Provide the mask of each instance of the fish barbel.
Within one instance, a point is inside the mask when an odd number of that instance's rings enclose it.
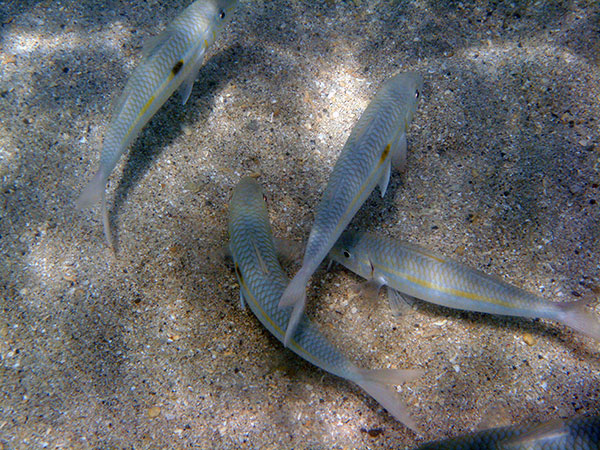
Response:
[[[143,58],[130,77],[115,107],[109,127],[105,136],[98,171],[84,189],[77,202],[77,208],[82,209],[101,200],[104,233],[108,246],[113,249],[105,195],[105,189],[108,178],[122,155],[128,147],[137,137],[141,130],[172,94],[181,86],[182,102],[187,102],[207,49],[215,40],[219,31],[230,17],[237,0],[198,0],[190,5],[178,16],[173,20],[161,34],[149,40],[143,50]]]
[[[229,245],[235,268],[235,272],[240,286],[240,299],[243,308],[247,303],[257,318],[279,341],[283,342],[285,328],[291,313],[290,308],[278,309],[278,301],[289,280],[283,271],[278,261],[267,210],[260,185],[253,178],[247,177],[241,180],[234,190],[229,209]],[[290,349],[304,359],[326,371],[356,383],[380,403],[393,416],[411,429],[415,430],[415,425],[397,396],[396,392],[384,385],[389,384],[397,384],[414,378],[421,373],[417,370],[398,370],[392,369],[370,370],[360,369],[353,364],[334,347],[326,339],[306,316],[302,315],[299,322],[298,330],[289,344]]]
[[[307,244],[302,266],[284,292],[280,301],[280,307],[294,305],[294,310],[286,331],[285,344],[289,343],[305,306],[306,298],[306,287],[309,279],[324,259],[335,242],[378,183],[383,198],[387,188],[392,164],[396,168],[403,168],[406,158],[406,135],[409,124],[415,113],[417,102],[422,85],[422,78],[418,73],[409,72],[397,74],[383,84],[354,127],[334,167],[321,200],[316,209],[314,222]]]
[[[419,246],[385,237],[363,232],[349,232],[343,233],[330,252],[330,257],[367,280],[376,291],[383,285],[393,289],[389,293],[392,306],[398,300],[393,291],[408,295],[428,302],[452,308],[492,314],[550,319],[564,324],[600,341],[600,320],[586,308],[586,300],[570,302],[553,302],[511,285],[497,278],[435,254]]]

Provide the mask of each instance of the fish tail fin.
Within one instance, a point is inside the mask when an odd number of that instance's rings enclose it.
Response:
[[[100,200],[103,194],[105,189],[105,185],[106,181],[104,176],[101,171],[98,171],[86,186],[80,195],[76,203],[76,208],[80,210],[84,209],[94,204]]]
[[[284,339],[284,346],[288,347],[291,340],[294,334],[303,315],[305,307],[305,303],[306,299],[304,299],[296,303],[293,308],[291,315],[288,322]]]
[[[400,399],[396,391],[385,385],[394,384],[398,384],[415,379],[422,375],[424,371],[416,370],[402,370],[390,369],[368,370],[359,369],[360,380],[356,383],[372,397],[395,418],[416,433],[420,433],[416,424],[409,414],[406,406]]]
[[[594,301],[587,299],[577,300],[579,301],[560,303],[559,305],[560,313],[556,320],[578,331],[599,341],[600,341],[600,317],[595,314],[587,308],[587,305]]]
[[[106,199],[105,191],[103,190],[101,194],[101,203],[102,215],[103,229],[107,245],[114,255],[115,253],[112,236],[110,228],[110,224]]]
[[[306,300],[306,286],[309,276],[306,275],[306,271],[302,268],[300,270],[290,282],[283,293],[279,302],[278,306],[280,309],[294,305],[287,327],[284,340],[284,345],[287,347],[290,341],[293,336],[304,311]]]

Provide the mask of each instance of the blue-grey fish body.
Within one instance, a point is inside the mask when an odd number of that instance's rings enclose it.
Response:
[[[290,317],[290,308],[278,309],[278,301],[289,280],[278,262],[267,211],[263,198],[262,189],[254,179],[248,177],[241,180],[235,189],[230,204],[229,228],[230,248],[240,288],[242,305],[247,304],[262,324],[279,340],[283,343],[285,327]],[[384,370],[375,371],[359,369],[330,344],[306,316],[302,315],[297,332],[288,347],[301,357],[324,370],[357,383],[373,397],[395,417],[413,429],[414,425],[394,391],[386,387],[384,383],[397,384],[413,377],[418,371]]]
[[[406,157],[406,132],[416,110],[417,100],[422,84],[421,75],[414,73],[400,73],[385,82],[370,103],[353,129],[334,167],[322,198],[316,209],[314,222],[308,241],[301,268],[286,289],[280,302],[280,307],[294,305],[294,312],[286,332],[286,344],[292,336],[298,319],[302,313],[306,298],[306,287],[309,280],[338,238],[378,183],[383,197],[387,188],[392,164],[399,166],[403,165]]]
[[[101,200],[105,236],[110,247],[112,243],[108,221],[105,197],[105,188],[107,180],[123,153],[136,138],[141,130],[175,90],[181,87],[183,104],[188,100],[195,79],[203,61],[207,49],[215,40],[218,32],[230,16],[238,0],[198,0],[190,5],[168,25],[164,32],[150,40],[145,46],[141,63],[136,67],[115,107],[109,128],[105,136],[98,171],[83,191],[77,202],[80,209]]]
[[[445,440],[427,443],[420,446],[414,450],[600,450],[600,416],[585,416],[564,420],[555,420],[537,425],[519,425],[490,429]]]
[[[499,279],[435,254],[419,246],[385,237],[363,232],[351,232],[344,232],[330,252],[330,257],[344,266],[378,286],[386,285],[396,291],[425,301],[452,308],[493,314],[542,318],[558,321],[596,339],[600,339],[600,320],[586,308],[585,301],[567,302],[551,302],[511,285]]]

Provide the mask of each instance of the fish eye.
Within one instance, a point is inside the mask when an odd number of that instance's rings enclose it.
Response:
[[[346,258],[350,258],[351,255],[350,254],[347,250],[343,250],[343,256]]]
[[[219,16],[221,20],[224,19],[226,15],[225,10],[220,10]]]
[[[420,95],[420,94],[419,90],[416,90],[415,94],[415,98],[416,98],[418,99]]]

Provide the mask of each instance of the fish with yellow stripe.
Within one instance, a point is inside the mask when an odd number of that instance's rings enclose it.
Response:
[[[367,286],[376,291],[383,286],[387,286],[392,308],[400,299],[395,292],[447,307],[492,314],[550,319],[561,323],[600,341],[600,319],[586,307],[588,301],[560,302],[550,301],[509,284],[497,278],[435,254],[419,246],[365,232],[348,231],[343,233],[330,252],[331,258],[367,280]]]
[[[286,331],[285,344],[289,343],[304,309],[306,298],[306,289],[309,279],[327,255],[331,248],[373,190],[378,184],[383,198],[387,188],[392,165],[399,170],[405,165],[407,144],[406,137],[407,129],[416,111],[417,101],[423,82],[419,74],[411,72],[397,74],[383,84],[354,127],[334,167],[321,200],[316,209],[314,223],[312,227],[301,267],[284,292],[280,301],[280,307],[294,305],[294,310]]]
[[[215,41],[219,31],[230,17],[237,0],[198,0],[190,5],[168,25],[164,32],[150,40],[143,49],[143,59],[131,76],[115,107],[110,125],[104,140],[98,171],[84,189],[77,202],[77,207],[81,209],[101,200],[104,234],[109,247],[113,248],[105,196],[105,189],[108,178],[126,149],[137,137],[141,130],[158,110],[175,91],[180,87],[183,104],[187,102],[199,70],[203,62],[207,50]]]
[[[229,246],[240,288],[240,299],[243,307],[247,304],[259,320],[279,341],[283,342],[285,328],[291,313],[290,308],[278,309],[278,301],[289,280],[279,264],[268,215],[261,188],[257,181],[247,176],[241,180],[234,190],[229,207]],[[417,370],[401,370],[391,369],[369,370],[358,368],[344,356],[321,334],[316,326],[306,316],[302,314],[297,331],[289,343],[289,348],[304,359],[326,371],[356,383],[375,399],[393,416],[411,429],[416,429],[415,425],[394,390],[385,384],[397,384],[414,378],[421,373]]]

